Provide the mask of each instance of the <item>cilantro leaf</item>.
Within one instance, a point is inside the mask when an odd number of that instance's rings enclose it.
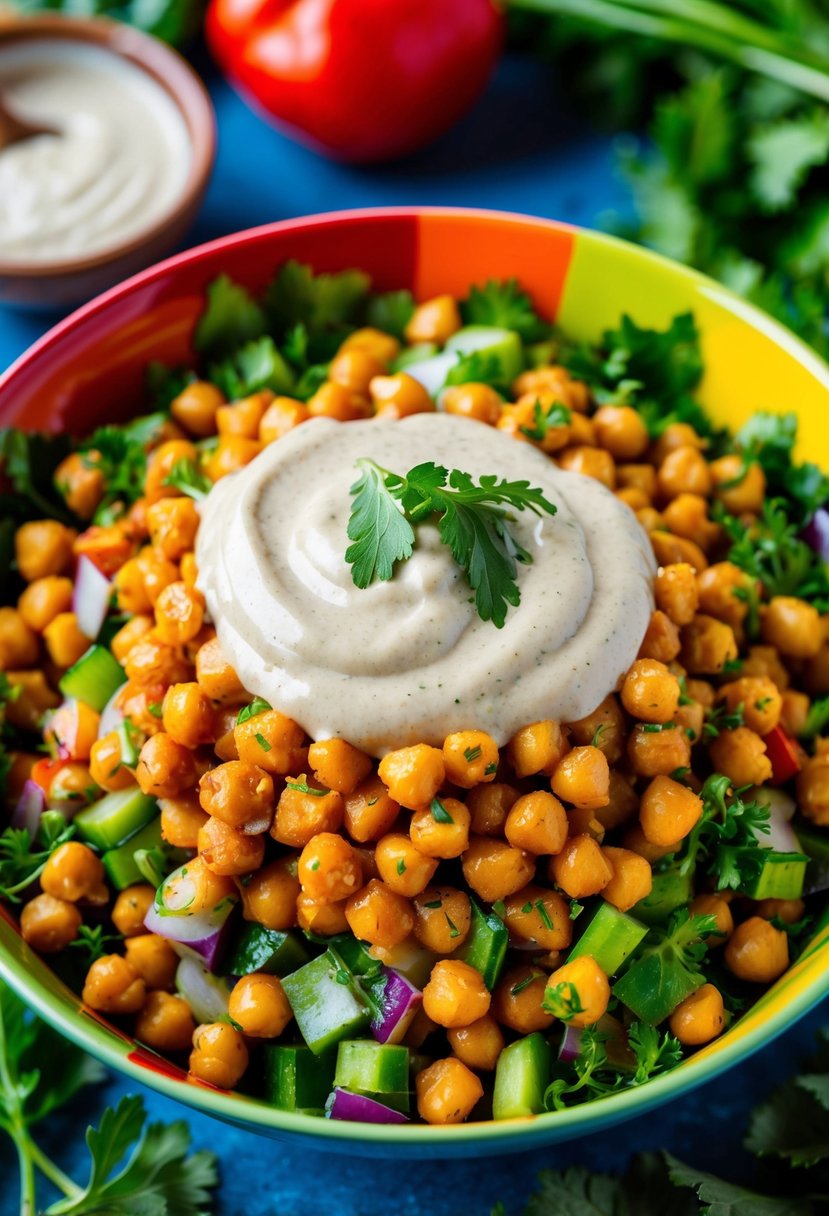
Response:
[[[772,495],[781,495],[793,500],[799,510],[798,517],[802,522],[811,517],[817,508],[829,499],[829,478],[815,465],[811,463],[794,464],[793,450],[797,435],[797,416],[793,413],[779,414],[757,411],[735,435],[736,444],[746,453],[747,459],[756,459],[760,464],[766,477],[768,492]]]
[[[818,109],[802,116],[784,119],[756,130],[748,140],[747,151],[751,167],[750,187],[762,210],[769,212],[785,210],[795,202],[799,190],[810,170],[816,166],[824,164],[829,154],[829,113]]]
[[[112,953],[110,946],[123,943],[123,935],[119,933],[111,934],[105,933],[103,925],[90,926],[81,924],[74,940],[69,943],[69,947],[82,952],[84,965],[88,968],[94,962],[107,953]]]
[[[0,516],[4,524],[4,550],[0,555],[0,568],[11,570],[14,554],[13,537],[16,526],[31,519],[42,518],[53,518],[67,524],[75,522],[53,480],[55,470],[71,449],[66,435],[51,436],[25,432],[12,428],[0,429]],[[14,588],[10,585],[6,590],[14,597]]]
[[[698,864],[707,862],[707,872],[716,879],[716,890],[740,889],[756,875],[757,862],[762,860],[762,846],[759,836],[769,832],[769,809],[767,805],[754,799],[747,801],[742,797],[746,789],[732,790],[730,779],[723,774],[713,773],[706,779],[700,792],[703,805],[703,815],[687,837],[679,856],[678,869],[682,875],[693,873]]]
[[[580,1166],[573,1166],[562,1172],[545,1170],[540,1172],[538,1178],[538,1191],[529,1199],[524,1216],[628,1216],[631,1210],[621,1180],[609,1176],[592,1174]]]
[[[130,506],[142,495],[146,475],[148,451],[158,440],[168,417],[162,412],[137,417],[124,425],[107,425],[98,428],[79,447],[84,463],[99,470],[104,480],[105,492],[94,516],[94,523],[106,524],[111,522],[113,508],[117,504],[120,510]]]
[[[478,351],[474,351],[460,359],[449,371],[444,382],[444,387],[448,387],[470,383],[481,383],[488,384],[506,397],[509,392],[509,384],[504,381],[501,364],[498,358],[494,355]]]
[[[369,299],[366,311],[366,321],[368,325],[395,336],[400,340],[404,340],[404,331],[415,310],[415,304],[412,292],[404,289],[374,295]]]
[[[39,876],[52,852],[60,845],[74,836],[76,828],[67,822],[58,810],[42,814],[36,838],[33,842],[28,830],[8,827],[0,835],[0,898],[15,903],[20,902],[21,895]]]
[[[354,542],[345,553],[356,586],[365,587],[376,578],[391,579],[396,562],[410,557],[416,539],[412,525],[436,516],[439,535],[462,568],[475,595],[476,608],[482,620],[491,620],[499,628],[503,626],[508,606],[520,603],[516,563],[532,561],[528,552],[519,544],[508,527],[511,519],[502,504],[552,515],[557,509],[526,481],[510,482],[485,474],[476,486],[470,474],[426,462],[401,477],[363,457],[357,462],[362,471],[360,479],[350,489],[355,498],[348,526],[348,536]]]
[[[282,334],[291,326],[303,322],[309,331],[348,327],[356,322],[364,305],[370,286],[370,278],[364,272],[352,269],[337,273],[314,274],[310,267],[290,259],[282,265],[275,279],[265,293],[265,308],[276,333]]]
[[[560,403],[554,403],[544,406],[538,400],[533,407],[533,421],[532,426],[520,426],[521,433],[531,440],[541,443],[546,439],[550,430],[569,425],[572,419],[572,410]]]
[[[784,1196],[765,1196],[738,1185],[720,1179],[710,1174],[686,1165],[666,1153],[665,1158],[669,1168],[670,1179],[675,1185],[690,1188],[706,1206],[704,1210],[710,1216],[813,1216],[814,1210],[809,1200],[800,1201],[790,1195]]]
[[[212,487],[212,483],[208,477],[201,472],[193,460],[186,458],[181,458],[174,463],[170,472],[162,484],[177,488],[183,493],[197,501],[202,500],[209,492]]]
[[[186,1123],[180,1121],[167,1125],[156,1123],[145,1127],[146,1117],[142,1098],[135,1096],[124,1096],[115,1109],[106,1109],[97,1128],[89,1128],[87,1142],[92,1159],[90,1178],[84,1191],[78,1196],[59,1201],[48,1208],[48,1216],[93,1216],[116,1210],[123,1216],[207,1216],[211,1203],[210,1191],[218,1181],[213,1154],[201,1152],[189,1155],[190,1138]],[[118,1173],[114,1172],[132,1147],[132,1151]]]
[[[354,500],[347,530],[348,537],[354,542],[346,551],[345,558],[352,567],[352,579],[357,587],[366,588],[376,579],[387,582],[393,576],[395,564],[411,556],[415,540],[414,530],[387,486],[385,471],[370,460],[360,459],[357,463],[361,471],[359,479],[350,487]]]
[[[530,343],[544,339],[551,333],[551,327],[540,318],[529,295],[520,287],[516,278],[503,281],[489,280],[482,286],[473,286],[467,298],[461,304],[461,313],[466,324],[482,325],[498,327],[516,332],[524,342]]]
[[[795,1166],[809,1166],[829,1158],[829,1108],[827,1104],[827,1084],[829,1077],[825,1074],[807,1075],[785,1083],[772,1094],[769,1100],[754,1111],[750,1122],[746,1145],[756,1155],[783,1158]]]
[[[231,354],[241,346],[265,335],[267,331],[267,319],[264,311],[248,290],[231,280],[226,274],[222,274],[206,287],[206,304],[197,324],[194,336],[194,346],[200,354],[215,359]]]
[[[703,369],[698,332],[692,313],[676,315],[665,331],[640,327],[629,315],[624,315],[617,329],[605,331],[598,345],[583,344],[562,352],[562,361],[572,375],[588,383],[600,404],[623,403],[634,407],[641,413],[652,435],[658,436],[670,422],[687,421],[702,435],[711,435],[711,422],[691,394],[701,380]]]
[[[235,349],[222,360],[210,365],[209,377],[222,391],[229,400],[238,400],[262,389],[267,388],[279,395],[287,395],[293,392],[295,384],[295,375],[276,345],[272,337],[264,335],[248,342]]]
[[[196,377],[192,369],[180,367],[170,368],[157,360],[149,364],[146,374],[146,390],[154,411],[167,412],[172,402]]]
[[[790,519],[785,502],[777,497],[764,502],[761,514],[751,526],[746,528],[742,521],[723,510],[713,510],[712,515],[722,526],[731,543],[727,559],[763,584],[768,596],[794,596],[810,601],[821,611],[829,611],[829,580],[825,564],[817,553],[799,537],[799,525]]]

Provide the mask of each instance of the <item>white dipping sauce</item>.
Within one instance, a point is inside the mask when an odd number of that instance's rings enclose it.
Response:
[[[503,745],[520,726],[546,718],[570,722],[589,714],[618,683],[636,656],[653,608],[654,559],[648,538],[629,509],[596,480],[561,470],[542,452],[481,423],[439,414],[421,414],[402,421],[308,421],[270,445],[248,467],[219,481],[206,499],[196,549],[199,578],[224,653],[247,688],[298,721],[313,738],[343,737],[374,755],[415,742],[438,744],[453,730],[481,727]],[[394,579],[358,590],[344,557],[356,459],[366,456],[399,474],[429,459],[479,476],[493,473],[511,480],[526,479],[558,507],[554,516],[517,512],[512,528],[534,563],[517,567],[521,604],[509,610],[502,630],[478,617],[466,579],[432,525],[419,525],[413,556],[398,566]]]
[[[24,121],[56,128],[59,134],[38,136],[0,150],[0,260],[8,262],[49,262],[100,253],[141,233],[171,210],[183,192],[192,160],[191,142],[182,113],[164,88],[141,69],[102,48],[73,41],[44,39],[25,44],[10,44],[0,50],[0,90],[10,110]]]

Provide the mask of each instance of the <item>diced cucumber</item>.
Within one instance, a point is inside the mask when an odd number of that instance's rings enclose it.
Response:
[[[613,985],[612,992],[639,1020],[653,1026],[661,1024],[679,1004],[705,983],[705,976],[676,965],[676,959],[669,948],[665,951],[656,949],[634,962],[621,978]]]
[[[499,380],[509,384],[520,374],[524,366],[524,356],[521,340],[516,332],[499,327],[480,325],[471,325],[456,331],[446,342],[446,351],[454,351],[465,357],[478,352],[483,358],[497,360]]]
[[[459,354],[455,351],[447,350],[429,358],[417,360],[408,364],[405,369],[407,374],[419,381],[431,396],[435,397],[444,386],[449,372],[460,360]]]
[[[255,972],[264,972],[282,977],[294,971],[309,961],[309,954],[304,944],[294,933],[273,930],[256,923],[246,923],[231,948],[224,969],[228,974],[240,976]]]
[[[101,645],[93,644],[72,667],[68,669],[59,681],[59,687],[66,697],[74,697],[88,705],[98,713],[102,710],[115,692],[127,680],[124,670],[110,652]]]
[[[763,848],[746,848],[738,850],[738,864],[741,875],[740,892],[755,900],[770,898],[789,899],[799,899],[803,893],[809,859],[805,853],[782,853]]]
[[[231,986],[227,979],[215,975],[198,959],[191,957],[181,958],[176,972],[175,983],[178,992],[188,1003],[198,1023],[211,1023],[227,1017]]]
[[[335,1086],[378,1099],[388,1105],[405,1113],[409,1110],[410,1063],[408,1049],[403,1046],[384,1044],[366,1040],[346,1040],[339,1043],[334,1081]]]
[[[74,823],[82,840],[104,852],[119,847],[149,822],[157,813],[157,804],[155,799],[145,794],[136,786],[124,790],[112,792],[75,815]]]
[[[794,828],[801,847],[808,857],[803,894],[811,894],[829,888],[829,834],[823,829],[798,821]]]
[[[665,923],[676,909],[691,902],[694,893],[692,873],[680,874],[678,867],[669,867],[663,871],[654,873],[651,893],[631,908],[631,914],[648,926]]]
[[[335,952],[329,949],[282,980],[282,985],[292,1009],[300,1032],[307,1045],[315,1054],[320,1055],[341,1040],[356,1037],[368,1029],[372,1012],[362,994],[356,991],[351,975]]]
[[[544,1094],[550,1082],[552,1066],[552,1051],[541,1033],[535,1032],[508,1045],[501,1053],[497,1061],[492,1104],[493,1118],[497,1120],[534,1115],[544,1111]]]
[[[403,348],[392,364],[392,371],[408,371],[409,365],[430,359],[439,353],[439,347],[433,343],[419,343],[412,346]]]
[[[474,967],[481,973],[487,988],[491,991],[495,987],[504,963],[508,944],[508,932],[502,919],[492,910],[485,912],[476,901],[471,900],[471,921],[469,933],[464,943],[454,956]]]
[[[329,948],[334,950],[339,958],[341,958],[347,968],[356,976],[363,976],[377,972],[380,967],[379,961],[370,954],[368,946],[359,940],[351,934],[342,934],[331,939],[328,943]]]
[[[629,915],[621,911],[604,901],[595,911],[579,939],[572,948],[567,961],[589,954],[607,975],[613,975],[619,970],[623,963],[644,938],[648,928]]]
[[[316,1056],[307,1046],[289,1046],[266,1044],[263,1049],[264,1063],[265,1097],[274,1107],[281,1110],[320,1114],[324,1111],[326,1100],[333,1084],[334,1062],[334,1051]]]
[[[175,850],[166,845],[161,835],[161,821],[159,816],[149,822],[122,845],[103,854],[102,861],[111,884],[119,891],[134,884],[150,881],[146,866],[139,866],[136,856],[146,855],[164,862],[164,872],[153,882],[156,887],[166,874],[184,862],[186,856],[182,850]]]

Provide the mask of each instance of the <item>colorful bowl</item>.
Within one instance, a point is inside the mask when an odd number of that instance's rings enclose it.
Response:
[[[81,432],[114,415],[126,415],[139,404],[144,368],[151,359],[178,364],[192,358],[191,337],[206,285],[223,271],[255,290],[264,286],[283,259],[296,258],[323,272],[357,266],[370,272],[378,289],[409,287],[421,298],[447,291],[459,295],[488,278],[518,277],[544,312],[577,338],[594,338],[627,311],[641,324],[664,326],[676,312],[693,311],[701,332],[707,372],[699,396],[717,421],[736,426],[758,409],[799,412],[801,453],[829,468],[829,368],[786,330],[714,282],[632,245],[556,223],[510,215],[457,210],[415,209],[342,213],[281,223],[228,237],[182,254],[148,270],[88,304],[37,342],[0,380],[0,424]],[[829,919],[821,922],[804,956],[726,1034],[668,1074],[644,1086],[563,1112],[531,1118],[439,1128],[419,1125],[381,1127],[337,1122],[276,1111],[255,1099],[225,1093],[189,1079],[184,1072],[133,1041],[82,1004],[23,942],[10,916],[0,917],[0,975],[62,1033],[113,1067],[159,1091],[220,1118],[275,1137],[288,1137],[333,1151],[407,1157],[460,1156],[522,1150],[592,1132],[682,1096],[771,1041],[829,992]]]

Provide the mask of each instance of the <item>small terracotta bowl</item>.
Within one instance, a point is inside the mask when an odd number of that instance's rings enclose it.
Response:
[[[137,234],[95,254],[42,262],[4,262],[0,257],[0,305],[36,310],[74,306],[156,261],[176,244],[193,221],[207,186],[214,161],[216,141],[214,112],[206,90],[196,73],[180,55],[159,40],[123,24],[105,19],[82,19],[45,15],[28,18],[0,18],[0,50],[13,43],[30,43],[37,40],[66,40],[99,47],[139,68],[164,88],[182,114],[191,141],[192,157],[189,173],[178,199],[168,211]]]

